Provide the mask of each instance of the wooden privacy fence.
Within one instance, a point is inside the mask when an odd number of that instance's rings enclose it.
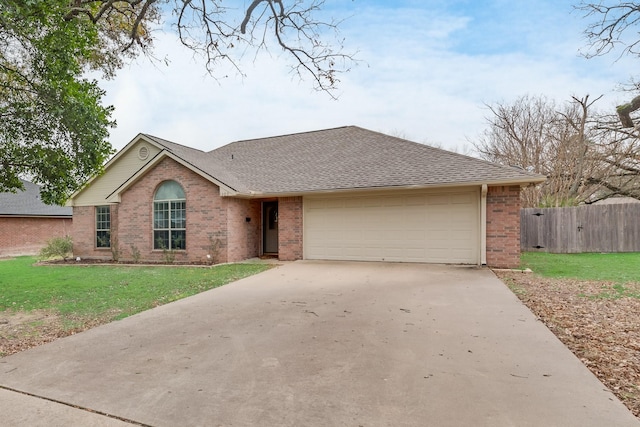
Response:
[[[521,250],[560,253],[603,252],[640,252],[640,203],[629,203],[625,204],[595,205],[561,208],[526,208],[521,210]]]

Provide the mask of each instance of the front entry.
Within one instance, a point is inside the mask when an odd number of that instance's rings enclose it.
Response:
[[[263,254],[278,254],[278,201],[263,202],[263,219],[262,223],[263,235]]]

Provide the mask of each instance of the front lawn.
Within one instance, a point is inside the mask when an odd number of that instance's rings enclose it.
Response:
[[[621,284],[629,282],[640,282],[640,253],[593,253],[571,254],[556,254],[536,252],[523,252],[521,260],[522,266],[529,268],[541,276],[553,278],[572,278],[584,280],[612,281]]]
[[[46,341],[100,324],[123,318],[147,309],[199,293],[266,270],[272,266],[263,264],[235,264],[221,265],[213,268],[150,266],[116,266],[34,265],[36,259],[32,257],[21,257],[0,261],[0,357]]]

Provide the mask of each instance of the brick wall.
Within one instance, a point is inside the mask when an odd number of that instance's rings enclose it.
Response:
[[[207,255],[213,255],[212,240],[216,242],[217,262],[227,262],[227,233],[226,229],[227,217],[226,207],[220,196],[218,187],[214,184],[169,158],[165,158],[122,194],[119,208],[117,233],[123,259],[132,259],[132,246],[139,251],[142,261],[165,261],[165,251],[153,248],[153,197],[158,187],[166,180],[173,180],[179,183],[185,191],[186,201],[186,250],[174,251],[175,262],[193,262],[204,263],[208,261]]]
[[[37,254],[41,248],[45,246],[48,240],[55,237],[63,237],[72,234],[72,218],[56,218],[2,217],[0,220],[0,256]]]
[[[260,247],[261,213],[261,202],[254,200],[250,200],[226,198],[227,212],[228,254],[228,262],[235,262],[258,256]]]
[[[486,237],[487,249],[487,265],[496,268],[514,268],[519,266],[520,262],[520,186],[498,186],[488,188],[487,199]]]
[[[289,197],[287,198],[279,198],[278,203],[278,227],[279,259],[283,261],[289,261],[302,259],[303,255],[303,208],[302,197]]]
[[[171,159],[166,158],[149,171],[121,195],[121,204],[111,206],[112,232],[112,246],[118,244],[120,260],[132,261],[134,250],[139,252],[141,262],[166,262],[166,251],[153,249],[153,197],[158,187],[166,180],[174,180],[183,187],[186,197],[186,251],[174,251],[175,262],[218,263],[238,261],[260,255],[261,201],[219,197],[219,187]],[[74,255],[85,258],[112,259],[111,249],[97,249],[95,242],[95,206],[74,207],[74,249]]]
[[[84,258],[111,260],[113,256],[110,248],[96,248],[96,212],[94,206],[73,206],[73,252],[74,256]],[[118,205],[110,205],[110,213],[112,230],[117,230]],[[112,239],[117,239],[112,231]]]

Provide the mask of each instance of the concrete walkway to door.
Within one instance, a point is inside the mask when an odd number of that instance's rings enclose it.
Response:
[[[0,422],[4,425],[66,425],[242,426],[640,426],[638,421],[489,270],[469,267],[373,263],[300,261],[158,308],[0,360]]]

